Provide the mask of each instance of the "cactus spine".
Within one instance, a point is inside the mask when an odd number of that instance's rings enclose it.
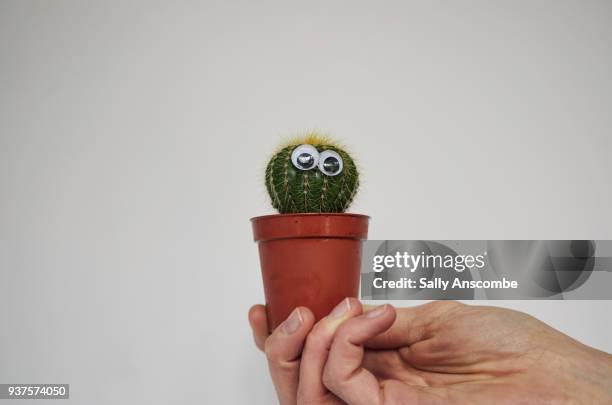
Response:
[[[353,160],[347,152],[327,139],[314,134],[310,134],[287,145],[274,154],[267,165],[265,176],[266,187],[271,199],[272,206],[281,213],[334,213],[343,212],[348,209],[357,191],[359,184],[359,175],[358,170]],[[321,163],[307,170],[299,168],[292,159],[292,155],[297,148],[305,145],[312,145],[324,160],[332,163],[331,170],[336,170],[335,174],[329,175],[325,173],[325,167],[321,169]],[[335,157],[325,159],[324,151],[332,151],[341,157],[341,168],[338,172],[338,165],[333,165]],[[309,159],[307,154],[305,159]]]

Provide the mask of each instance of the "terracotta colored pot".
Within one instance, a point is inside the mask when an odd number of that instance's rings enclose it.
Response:
[[[306,306],[312,310],[317,320],[325,316],[346,296],[358,297],[361,254],[361,240],[367,238],[369,216],[355,214],[331,213],[329,214],[287,214],[263,216],[251,218],[254,235],[254,240],[258,243],[266,303],[269,330],[271,331],[286,319],[293,309],[298,306]]]

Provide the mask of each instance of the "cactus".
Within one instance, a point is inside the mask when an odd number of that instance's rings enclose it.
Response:
[[[272,206],[282,214],[287,213],[334,213],[346,211],[353,200],[359,185],[359,174],[356,166],[350,155],[335,143],[315,133],[311,133],[303,137],[298,138],[283,147],[274,154],[267,165],[265,177],[266,187],[271,198]]]

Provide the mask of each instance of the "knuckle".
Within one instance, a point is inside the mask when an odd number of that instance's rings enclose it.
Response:
[[[465,304],[463,304],[457,301],[434,301],[428,304],[432,310],[438,311],[442,312],[450,310],[455,309]]]
[[[266,356],[269,361],[274,361],[278,359],[279,355],[278,344],[275,343],[275,339],[271,337],[265,341],[264,346],[264,352]]]
[[[448,308],[454,308],[462,306],[463,304],[459,302],[454,300],[449,300],[451,301],[440,301],[443,302],[446,306]]]
[[[285,361],[279,360],[272,363],[271,368],[275,370],[278,375],[288,375],[286,376],[294,375],[297,371],[300,364],[295,361]]]
[[[327,332],[324,324],[319,321],[313,328],[306,338],[306,345],[307,347],[315,349],[325,345],[326,335],[327,337]]]
[[[273,339],[268,339],[265,344],[265,352],[268,364],[272,373],[280,375],[290,374],[295,372],[296,367],[300,364],[294,360],[290,360],[285,358],[285,354],[281,345],[278,344],[279,342],[274,343]]]
[[[321,379],[323,383],[326,387],[331,389],[331,385],[332,386],[334,382],[334,377],[333,379],[332,374],[329,366],[325,366],[323,369],[323,374],[321,377]]]
[[[337,383],[336,373],[334,371],[331,366],[327,365],[324,368],[322,376],[322,381],[324,386],[333,391],[336,387]]]
[[[359,320],[353,319],[352,319],[345,322],[339,326],[335,334],[334,340],[338,340],[343,341],[347,339],[350,336],[354,326],[358,321]]]
[[[319,350],[322,346],[322,339],[317,335],[311,334],[307,336],[305,343],[305,351],[315,351]]]

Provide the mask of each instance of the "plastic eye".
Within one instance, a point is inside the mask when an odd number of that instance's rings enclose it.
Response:
[[[333,176],[337,175],[341,173],[343,169],[343,161],[340,155],[336,152],[332,150],[327,150],[320,153],[318,165],[321,172],[328,176]]]
[[[293,164],[297,169],[302,170],[309,170],[317,166],[319,159],[319,153],[315,147],[307,144],[304,144],[299,146],[294,149],[291,156],[291,160]]]

